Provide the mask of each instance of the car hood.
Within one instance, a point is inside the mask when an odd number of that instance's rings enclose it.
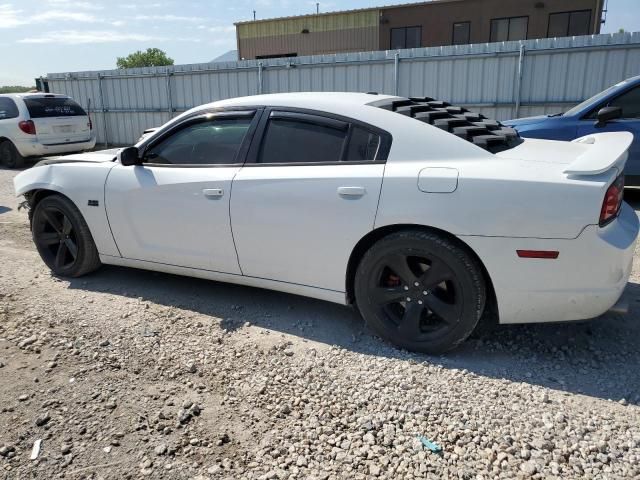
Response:
[[[102,150],[69,155],[48,157],[38,162],[35,166],[47,165],[61,163],[84,162],[108,162],[113,161],[116,157],[117,153],[120,149],[118,148],[112,149]]]
[[[541,115],[539,116],[527,117],[516,119],[502,121],[503,124],[510,127],[518,127],[522,126],[535,124],[540,123],[544,121],[548,121],[550,119],[555,117],[550,117],[546,115]]]

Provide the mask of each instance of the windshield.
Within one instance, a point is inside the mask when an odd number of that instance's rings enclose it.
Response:
[[[608,95],[613,91],[623,86],[629,82],[627,81],[623,81],[608,88],[603,91],[598,93],[590,98],[577,105],[563,114],[568,116],[576,114],[588,106],[599,101],[604,98]]]
[[[76,102],[68,98],[60,97],[43,97],[41,98],[25,98],[24,100],[31,118],[38,118],[76,116],[83,116],[87,114]]]

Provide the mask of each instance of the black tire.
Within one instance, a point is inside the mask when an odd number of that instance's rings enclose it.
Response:
[[[388,235],[377,242],[365,253],[358,266],[355,277],[355,296],[357,306],[366,323],[381,337],[399,347],[414,351],[432,354],[439,354],[455,348],[471,334],[483,313],[487,294],[481,266],[463,247],[438,234],[416,230],[408,230]]]
[[[86,222],[77,207],[67,198],[61,195],[55,194],[44,198],[36,205],[32,219],[32,234],[34,242],[42,259],[55,275],[67,277],[78,277],[91,272],[100,267],[99,255]]]
[[[12,169],[17,168],[22,168],[25,163],[25,159],[20,154],[15,147],[10,141],[6,140],[0,143],[0,164]]]

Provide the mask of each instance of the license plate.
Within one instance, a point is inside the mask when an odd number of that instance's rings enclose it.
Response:
[[[70,125],[63,125],[61,126],[53,126],[53,129],[54,133],[72,133],[74,128]]]

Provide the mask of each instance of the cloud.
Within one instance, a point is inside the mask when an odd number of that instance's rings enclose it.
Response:
[[[84,1],[66,0],[44,0],[49,4],[55,7],[62,8],[74,9],[93,10],[101,10],[105,7],[97,3],[93,3]]]
[[[21,10],[14,9],[11,4],[0,4],[0,28],[11,28],[26,24],[25,23],[25,20],[20,16]]]
[[[61,31],[53,31],[44,33],[38,36],[33,36],[19,40],[18,43],[33,44],[59,44],[68,45],[89,44],[110,43],[132,41],[146,42],[149,41],[163,41],[167,38],[133,33],[123,33],[111,31],[93,31],[63,30]]]
[[[165,21],[188,22],[201,22],[202,18],[200,17],[182,16],[170,14],[165,14],[161,15],[137,15],[132,18],[137,20],[154,21]]]
[[[235,26],[231,25],[229,26],[216,26],[210,27],[209,26],[208,31],[213,33],[228,34],[235,34]]]
[[[2,4],[0,7],[0,28],[13,28],[26,25],[39,24],[44,24],[52,22],[59,22],[63,21],[76,22],[93,23],[102,21],[93,15],[85,12],[61,11],[53,10],[32,14],[28,14],[7,4]]]

